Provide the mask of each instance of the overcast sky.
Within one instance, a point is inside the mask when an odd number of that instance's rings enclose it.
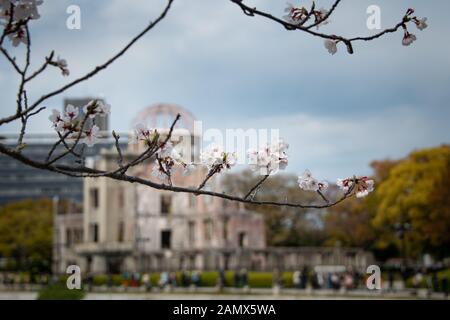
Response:
[[[322,31],[346,35],[364,35],[374,33],[366,28],[366,8],[373,3],[381,7],[382,28],[390,27],[400,20],[408,7],[414,7],[418,16],[428,16],[429,28],[421,32],[413,26],[411,30],[419,39],[409,47],[401,46],[402,31],[368,43],[354,43],[355,55],[348,55],[342,46],[336,56],[331,56],[324,47],[322,40],[297,31],[287,31],[278,25],[259,17],[246,17],[238,7],[227,0],[176,0],[166,19],[132,48],[127,54],[98,76],[48,101],[46,107],[60,109],[64,97],[103,96],[112,106],[111,127],[119,131],[129,130],[130,123],[137,112],[145,107],[158,102],[176,103],[191,111],[203,124],[203,128],[276,128],[291,145],[288,172],[301,172],[307,167],[320,178],[332,179],[349,175],[370,173],[369,162],[375,159],[403,157],[413,149],[450,143],[450,109],[448,103],[450,95],[450,18],[450,2],[446,0],[424,1],[385,0],[381,1],[345,0]],[[83,74],[112,55],[161,11],[165,3],[161,0],[107,0],[87,1],[45,0],[40,9],[42,19],[32,22],[32,67],[36,68],[52,49],[69,63],[70,77],[63,78],[58,70],[50,70],[27,88],[31,100]],[[0,116],[13,113],[18,81],[10,66],[0,59]],[[246,2],[280,17],[284,15],[285,0],[255,0]],[[67,30],[66,25],[66,9],[71,3],[81,7],[81,30]],[[29,123],[30,132],[50,132],[47,111]],[[0,127],[0,132],[13,132],[18,126]],[[316,0],[318,6],[329,7],[332,1]]]

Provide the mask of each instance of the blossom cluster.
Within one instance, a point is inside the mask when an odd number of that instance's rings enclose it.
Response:
[[[300,188],[306,191],[326,191],[328,188],[328,182],[326,181],[319,181],[315,178],[314,178],[309,170],[305,170],[305,171],[302,175],[298,177],[298,183]]]
[[[250,168],[254,171],[260,171],[260,173],[264,175],[268,175],[275,172],[279,169],[284,170],[288,164],[288,157],[286,152],[289,147],[290,146],[281,139],[271,144],[268,144],[262,148],[258,150],[254,149],[249,149],[247,153],[248,154],[249,164]]]
[[[69,104],[62,115],[58,110],[54,109],[48,119],[52,122],[52,127],[60,134],[69,138],[76,138],[81,133],[82,142],[91,147],[98,141],[100,128],[95,124],[89,128],[84,128],[84,122],[79,120],[80,108],[74,106]],[[83,107],[83,111],[86,117],[93,118],[98,115],[104,117],[110,113],[110,106],[98,100],[93,100]]]
[[[403,19],[402,27],[404,31],[404,35],[402,41],[403,46],[408,46],[418,39],[417,38],[416,35],[408,31],[407,24],[408,22],[412,21],[421,32],[428,27],[427,21],[427,17],[419,18],[415,16],[411,16],[414,14],[414,9],[408,9]],[[333,55],[337,52],[337,45],[341,40],[329,39],[324,40],[324,45],[328,52]]]
[[[237,161],[237,157],[236,153],[226,152],[223,149],[220,145],[214,143],[209,146],[209,148],[205,150],[201,153],[200,158],[201,162],[209,168],[209,170],[213,170],[219,174],[222,170],[229,169],[235,165]]]
[[[176,167],[175,166],[183,167],[183,174],[187,175],[193,170],[193,165],[183,162],[181,155],[176,148],[174,148],[171,142],[166,142],[158,151],[156,154],[156,158],[154,166],[152,168],[152,175],[163,181],[170,183],[170,179]]]
[[[413,42],[417,40],[417,38],[415,34],[409,32],[407,28],[406,22],[413,21],[418,29],[421,31],[428,27],[427,21],[427,17],[421,18],[419,18],[415,16],[413,18],[412,16],[414,13],[414,9],[409,8],[411,9],[408,9],[406,14],[404,18],[405,23],[402,26],[404,30],[404,35],[402,41],[403,46],[408,46],[412,44]]]
[[[374,181],[365,176],[357,178],[352,178],[338,179],[336,184],[340,189],[346,193],[350,192],[355,191],[356,197],[361,198],[366,196],[374,190]],[[326,181],[319,181],[315,178],[313,176],[309,170],[305,170],[305,171],[302,175],[298,177],[298,183],[300,188],[306,191],[319,191],[321,192],[326,191],[329,185]]]
[[[146,145],[150,146],[157,142],[159,135],[156,129],[148,129],[146,125],[143,123],[137,123],[134,128],[132,135],[131,134],[130,144],[136,144],[140,142],[138,141],[144,141]]]
[[[367,196],[368,194],[374,190],[374,180],[368,178],[368,177],[364,176],[362,177],[356,178],[352,178],[338,179],[337,182],[337,186],[338,186],[346,193],[352,190],[356,191],[356,197],[360,198],[363,197]]]
[[[311,9],[309,12],[305,7],[295,7],[292,3],[287,3],[285,10],[286,15],[282,18],[286,21],[291,24],[297,25],[301,25],[304,23],[312,16],[315,18],[315,23],[317,23],[317,28],[322,25],[328,24],[329,20],[325,19],[329,13],[326,9],[322,8],[318,10]]]
[[[60,69],[63,76],[69,76],[70,74],[70,72],[68,68],[68,64],[66,60],[58,56],[57,60],[55,61],[50,60],[49,63],[49,64],[54,66]]]
[[[183,173],[187,175],[191,172],[193,165],[184,162],[180,153],[173,145],[170,141],[160,141],[160,135],[157,130],[148,128],[146,124],[142,123],[137,123],[135,126],[129,142],[131,144],[136,144],[142,142],[149,147],[156,147],[155,157],[156,156],[154,165],[152,167],[152,175],[160,180],[164,182],[170,183],[170,179],[177,165],[183,168]]]
[[[17,46],[21,43],[28,44],[28,37],[25,26],[28,20],[32,20],[40,18],[38,10],[38,6],[42,4],[44,0],[0,0],[0,23],[6,24],[7,28],[6,33],[14,46]]]

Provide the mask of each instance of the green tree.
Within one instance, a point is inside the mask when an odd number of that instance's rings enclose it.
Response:
[[[0,208],[0,255],[6,258],[10,262],[8,267],[15,270],[40,271],[49,271],[51,266],[52,244],[52,201],[48,199],[41,199],[39,200],[26,200],[8,204]]]
[[[445,145],[413,152],[405,159],[392,168],[387,178],[378,186],[376,194],[379,203],[372,224],[382,233],[377,245],[382,248],[393,244],[399,248],[402,244],[392,231],[392,226],[397,223],[403,224],[408,223],[411,227],[409,231],[405,233],[405,251],[410,256],[416,256],[425,252],[430,252],[440,256],[444,256],[450,253],[450,155],[450,146]]]
[[[378,190],[378,186],[389,177],[391,170],[401,161],[385,160],[374,161],[370,164],[373,169],[373,178],[375,181],[375,191],[368,196],[360,199],[353,197],[329,209],[324,219],[326,238],[325,245],[335,246],[338,243],[344,246],[353,247],[360,247],[373,252],[378,260],[384,260],[388,258],[399,254],[397,248],[388,245],[380,248],[378,246],[377,240],[380,236],[381,231],[373,226],[372,222],[376,214],[379,205],[380,197],[377,196]],[[394,231],[388,229],[391,233]]]

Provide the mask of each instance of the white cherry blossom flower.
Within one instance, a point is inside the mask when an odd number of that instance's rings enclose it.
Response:
[[[49,120],[54,124],[62,120],[61,115],[61,114],[58,110],[54,109],[53,108],[52,113],[49,117]]]
[[[99,131],[100,131],[99,127],[97,125],[93,125],[91,128],[85,131],[85,136],[83,142],[89,147],[91,147],[97,143],[99,135]]]
[[[374,180],[368,179],[368,177],[363,177],[359,179],[358,180],[356,186],[356,197],[361,198],[366,196],[371,192],[374,190]]]
[[[74,106],[70,104],[68,104],[65,111],[64,116],[64,120],[67,121],[73,121],[78,117],[79,113],[79,108]]]
[[[55,63],[55,64],[61,71],[63,76],[67,76],[70,75],[70,71],[69,71],[67,62],[66,60],[61,58],[60,59],[59,55]]]
[[[27,44],[28,44],[28,39],[27,34],[24,28],[22,27],[20,27],[16,32],[8,34],[8,37],[11,41],[13,46],[16,47],[20,45],[20,43]]]
[[[285,8],[284,10],[287,14],[282,18],[287,22],[293,24],[299,24],[303,22],[307,15],[307,12],[305,8],[300,8],[294,7],[291,3],[287,3]]]
[[[302,175],[298,177],[298,183],[300,188],[306,191],[326,191],[328,187],[328,182],[324,181],[319,182],[316,178],[314,178],[309,170],[305,170],[305,171]]]
[[[408,46],[412,44],[417,39],[415,35],[407,31],[406,30],[403,38],[402,43],[404,46]]]
[[[109,104],[105,104],[103,101],[97,100],[93,100],[83,107],[84,114],[89,114],[89,118],[93,118],[97,115],[104,117],[109,114],[110,114],[110,108],[111,108]]]
[[[36,19],[40,18],[37,7],[43,3],[43,0],[20,0],[15,3],[14,12],[14,20],[17,21],[29,19]]]
[[[103,102],[101,101],[99,101],[99,109],[97,113],[102,117],[105,117],[110,114],[111,110],[111,105]]]
[[[353,184],[353,179],[347,178],[345,179],[337,179],[336,185],[340,188],[345,192],[348,192],[350,188]]]
[[[209,148],[201,153],[200,159],[203,164],[207,166],[211,169],[216,169],[218,173],[224,169],[229,169],[237,163],[237,157],[235,153],[225,152],[221,146],[214,143],[209,146]]]
[[[182,158],[181,157],[178,152],[174,149],[172,143],[169,141],[168,141],[159,149],[157,153],[160,158],[165,158],[169,157],[172,158],[176,157],[178,159]]]
[[[143,123],[137,123],[134,128],[133,133],[130,140],[130,144],[135,144],[139,142],[140,141],[146,141],[148,145],[149,144],[152,143],[157,135],[157,131],[153,129],[148,129],[146,125]]]
[[[360,198],[363,197],[367,196],[368,194],[374,190],[374,181],[365,176],[357,178],[337,179],[337,184],[346,194],[354,185],[354,189],[356,192],[356,197]]]
[[[316,27],[318,30],[319,28],[319,27],[330,23],[330,21],[329,19],[323,20],[328,14],[329,11],[323,8],[322,8],[317,11],[316,12],[316,21],[322,21]]]
[[[270,174],[275,172],[279,169],[284,170],[288,163],[288,157],[285,151],[288,149],[289,145],[282,140],[279,140],[258,150],[254,149],[249,149],[247,152],[249,164],[250,168],[255,171],[260,171],[260,173],[265,175]]]
[[[64,123],[64,121],[59,111],[53,108],[52,113],[49,117],[49,119],[52,123],[52,127],[58,132],[63,131]]]
[[[325,47],[328,51],[330,54],[334,55],[337,51],[337,42],[333,40],[329,39],[326,39],[324,42]]]
[[[418,29],[422,31],[428,27],[427,20],[427,19],[425,16],[424,18],[418,19],[415,20],[416,25]]]
[[[8,19],[10,15],[10,10],[12,2],[12,0],[0,0],[0,18]]]
[[[156,160],[153,166],[152,167],[152,176],[165,183],[169,183],[169,178],[171,174],[172,168],[168,166],[165,162]]]

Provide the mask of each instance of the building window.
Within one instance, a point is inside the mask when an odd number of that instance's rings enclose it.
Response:
[[[195,208],[196,206],[196,196],[193,194],[188,194],[188,204],[189,208]]]
[[[125,204],[125,197],[123,188],[120,188],[118,192],[118,204],[119,208],[124,208]]]
[[[90,189],[90,195],[91,207],[94,208],[98,208],[99,206],[99,199],[98,190],[97,188],[94,188]]]
[[[90,226],[90,241],[93,242],[98,242],[99,231],[98,224],[94,223],[93,222]]]
[[[195,222],[193,221],[189,221],[188,224],[188,236],[189,242],[192,246],[195,242]]]
[[[169,230],[165,230],[161,231],[161,248],[164,249],[170,249],[171,247],[171,231]]]
[[[240,248],[242,248],[247,247],[248,243],[247,236],[246,232],[239,232],[238,237],[238,244]]]
[[[83,230],[78,228],[73,230],[73,243],[76,244],[81,243],[83,238]]]
[[[118,232],[118,242],[123,242],[124,240],[124,223],[122,220],[120,223],[119,221]]]
[[[204,237],[206,241],[208,241],[212,239],[213,227],[212,220],[210,219],[205,219],[204,222]]]
[[[71,247],[73,242],[72,239],[72,230],[70,229],[66,229],[66,247]]]
[[[229,234],[228,229],[228,225],[229,219],[226,215],[223,220],[223,238],[224,240],[228,240],[229,235],[227,234]]]
[[[161,195],[161,212],[163,215],[167,215],[167,214],[171,213],[171,208],[172,200],[170,195]]]

